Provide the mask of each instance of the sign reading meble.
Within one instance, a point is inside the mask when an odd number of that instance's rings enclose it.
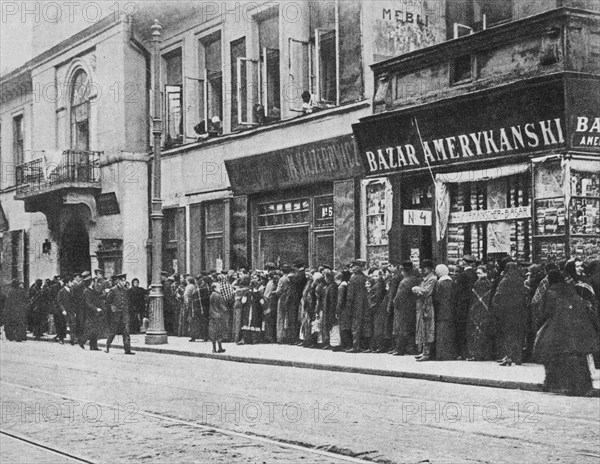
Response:
[[[366,118],[359,124],[353,126],[364,166],[368,175],[399,171],[405,171],[451,164],[458,162],[497,159],[527,152],[536,152],[564,147],[566,137],[564,123],[564,102],[559,85],[553,83],[538,87],[491,95],[486,95],[433,105],[423,109],[385,114]],[[421,134],[421,140],[418,136],[417,125]]]

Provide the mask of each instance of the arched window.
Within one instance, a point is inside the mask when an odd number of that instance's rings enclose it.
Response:
[[[73,78],[71,92],[71,111],[70,115],[71,125],[71,147],[76,150],[89,150],[89,101],[90,87],[87,74],[82,69],[76,72]]]

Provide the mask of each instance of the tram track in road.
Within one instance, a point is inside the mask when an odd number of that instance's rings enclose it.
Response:
[[[96,461],[91,460],[91,459],[78,456],[37,440],[12,432],[7,432],[0,429],[0,434],[3,438],[4,446],[11,446],[5,443],[6,438],[16,441],[21,444],[40,450],[50,456],[60,457],[60,462],[69,463],[77,463],[96,464]]]
[[[150,419],[158,420],[169,424],[188,427],[206,433],[215,433],[237,439],[247,440],[263,446],[272,446],[307,455],[317,457],[321,460],[326,459],[336,462],[345,462],[361,464],[373,464],[373,462],[381,462],[348,455],[339,452],[313,447],[305,443],[285,441],[247,432],[240,432],[217,426],[185,420],[147,410],[139,409],[134,412]],[[4,380],[0,380],[0,384],[19,389],[81,404],[87,404],[92,400],[79,398],[69,395],[46,390]],[[58,453],[70,458],[77,462],[95,463],[93,461],[69,455],[63,451],[57,450],[50,446],[25,437],[14,436],[10,433],[0,431],[3,434],[49,451]],[[112,410],[120,409],[118,405],[104,403],[93,400],[93,403],[100,407]]]

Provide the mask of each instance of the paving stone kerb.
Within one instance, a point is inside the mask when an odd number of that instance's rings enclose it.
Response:
[[[494,361],[486,362],[468,363],[464,361],[454,361],[417,363],[412,356],[397,357],[381,354],[356,354],[338,353],[322,350],[313,350],[295,346],[271,344],[238,346],[230,343],[224,345],[228,351],[237,351],[238,353],[211,354],[211,344],[202,342],[189,343],[187,338],[170,336],[168,345],[144,345],[144,334],[132,336],[132,347],[133,351],[202,358],[234,362],[278,366],[380,376],[415,379],[459,384],[466,385],[543,392],[544,367],[540,365],[530,364],[505,368],[498,366]],[[123,354],[123,345],[118,337],[111,346],[111,354]],[[100,340],[98,344],[101,348],[106,346],[105,340]],[[46,342],[53,338],[44,338]],[[600,397],[600,390],[596,391]]]

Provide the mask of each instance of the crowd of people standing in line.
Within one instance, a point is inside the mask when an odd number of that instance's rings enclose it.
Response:
[[[600,260],[584,263],[579,259],[521,267],[510,259],[478,265],[474,256],[463,256],[463,266],[453,268],[427,260],[421,261],[418,270],[411,261],[388,263],[367,269],[365,260],[355,260],[347,269],[335,271],[328,267],[308,268],[300,261],[278,267],[268,263],[266,271],[208,272],[197,276],[162,273],[165,327],[169,335],[189,337],[189,341],[211,340],[214,353],[224,353],[222,342],[229,341],[239,344],[270,343],[288,344],[353,353],[387,353],[391,355],[415,355],[417,362],[436,360],[484,361],[499,358],[501,367],[531,361],[543,363],[546,369],[546,388],[551,391],[572,394],[586,394],[592,387],[588,363],[590,355],[600,362],[599,329]],[[14,280],[4,300],[3,320],[7,339],[23,340],[28,323],[36,339],[44,333],[48,313],[53,315],[57,341],[64,342],[67,324],[71,329],[71,344],[90,342],[90,349],[97,349],[96,342],[105,321],[110,343],[115,333],[123,333],[126,352],[130,352],[129,330],[142,331],[147,323],[148,292],[134,278],[130,289],[124,276],[117,276],[112,284],[98,270],[94,279],[87,273],[70,278],[35,283],[27,293]]]
[[[83,350],[88,341],[90,350],[99,351],[97,343],[99,338],[107,338],[106,353],[110,350],[111,344],[118,333],[123,335],[125,354],[136,354],[131,350],[130,335],[130,327],[140,327],[138,321],[144,320],[146,308],[146,290],[139,286],[139,279],[133,279],[130,287],[125,274],[116,275],[109,279],[105,279],[103,270],[96,270],[93,278],[88,270],[69,276],[56,276],[52,279],[37,279],[28,290],[18,280],[13,279],[5,292],[0,293],[1,322],[7,341],[26,342],[28,331],[32,332],[34,340],[40,340],[44,333],[54,333],[56,342],[64,344],[69,332],[71,345],[78,344]]]

